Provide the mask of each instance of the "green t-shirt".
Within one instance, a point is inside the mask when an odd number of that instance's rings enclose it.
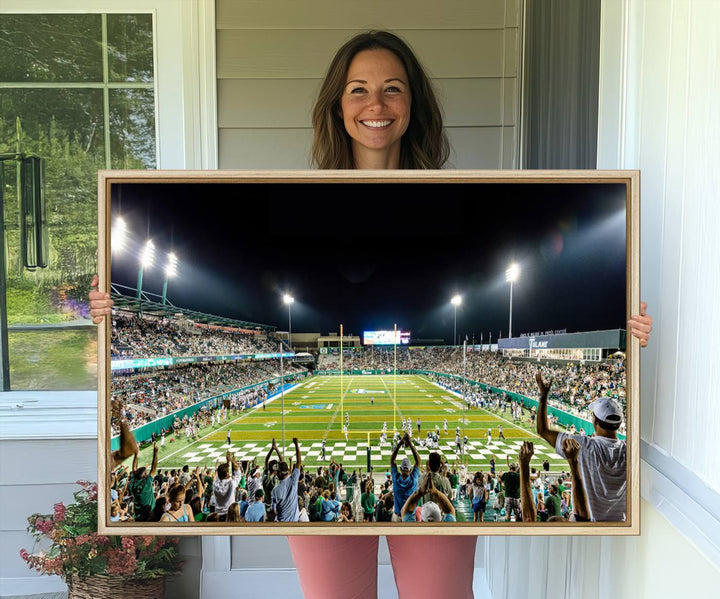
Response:
[[[505,496],[508,498],[520,499],[520,477],[518,472],[509,471],[502,474],[501,479],[505,492]]]
[[[373,492],[368,494],[364,493],[361,496],[361,505],[363,510],[365,514],[370,514],[374,513],[375,503],[376,505],[376,498]]]
[[[545,503],[548,514],[548,518],[555,516],[561,516],[561,499],[559,494],[549,494],[545,499]]]
[[[130,484],[130,489],[133,499],[136,520],[147,520],[155,505],[155,496],[153,486],[153,480],[150,476],[138,477],[132,476]]]

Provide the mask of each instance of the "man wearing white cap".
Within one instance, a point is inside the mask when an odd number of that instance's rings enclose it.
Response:
[[[420,457],[407,431],[391,454],[390,462],[391,466],[391,475],[393,486],[394,510],[393,517],[393,521],[401,521],[401,514],[403,506],[409,497],[417,490],[417,486],[420,475],[419,464],[420,466]],[[396,458],[399,450],[403,445],[411,449],[415,462],[412,468],[410,460],[406,457],[402,458],[400,469],[396,466]]]
[[[426,501],[422,505],[420,518],[422,522],[456,522],[455,509],[452,503],[444,493],[435,487],[431,477],[426,477],[418,490],[411,494],[403,506],[401,514],[403,522],[417,522],[416,509],[421,496],[430,496],[434,500]]]
[[[593,413],[594,436],[571,435],[551,429],[547,423],[547,398],[553,380],[546,384],[539,372],[536,377],[540,391],[537,422],[537,433],[553,446],[558,455],[566,457],[562,447],[564,439],[571,438],[577,441],[581,448],[578,458],[582,477],[585,485],[591,521],[613,522],[626,520],[627,503],[626,499],[627,483],[626,442],[617,438],[617,431],[623,419],[623,410],[621,405],[610,397],[601,397],[590,405]]]

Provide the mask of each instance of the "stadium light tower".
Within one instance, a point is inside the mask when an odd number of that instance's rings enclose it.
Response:
[[[168,282],[169,278],[173,277],[177,275],[177,265],[178,261],[176,256],[174,253],[170,252],[167,257],[167,262],[165,268],[165,274],[162,297],[162,304],[165,305],[166,303]]]
[[[283,297],[283,302],[288,306],[288,310],[289,330],[288,337],[289,345],[292,352],[291,329],[291,306],[295,301],[293,297],[286,293]]]
[[[457,308],[462,302],[462,298],[460,295],[456,295],[450,300],[454,307],[454,326],[453,345],[455,345],[457,337],[456,331],[457,319]]]
[[[509,325],[508,338],[512,338],[512,301],[513,283],[518,280],[520,271],[520,267],[517,263],[513,263],[506,271],[506,282],[510,282],[510,298],[509,321]]]
[[[111,230],[112,253],[118,254],[124,251],[127,240],[127,226],[125,222],[121,217],[117,217],[113,223]]]
[[[154,259],[154,253],[155,249],[152,241],[148,239],[141,253],[140,260],[140,266],[138,275],[137,290],[137,299],[141,299],[141,293],[144,269],[152,266]]]

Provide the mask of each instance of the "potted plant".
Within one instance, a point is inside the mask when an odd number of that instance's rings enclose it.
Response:
[[[178,538],[150,536],[110,536],[97,534],[98,507],[97,484],[86,481],[77,481],[81,489],[74,493],[75,501],[66,506],[62,503],[55,504],[53,514],[33,514],[28,517],[28,532],[36,539],[32,553],[22,548],[20,554],[29,567],[43,574],[61,576],[68,586],[68,599],[96,599],[100,597],[143,599],[161,599],[164,595],[165,576],[180,572],[182,565],[178,558]]]

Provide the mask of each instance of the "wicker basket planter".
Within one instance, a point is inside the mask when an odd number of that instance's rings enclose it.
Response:
[[[164,599],[165,585],[165,577],[142,579],[119,576],[103,576],[97,575],[84,578],[74,578],[72,582],[68,582],[68,599]]]

